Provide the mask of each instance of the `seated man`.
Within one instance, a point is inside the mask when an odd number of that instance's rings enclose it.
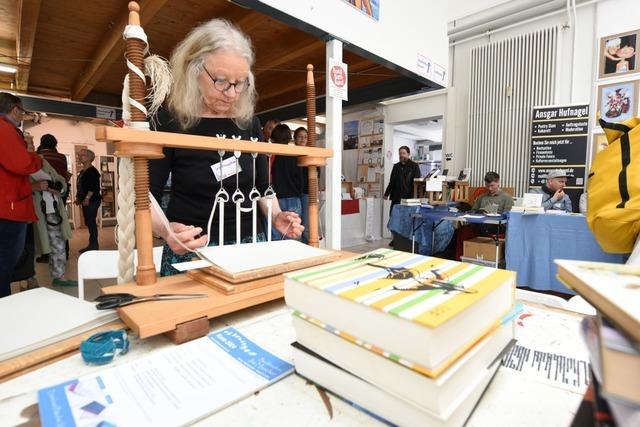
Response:
[[[513,206],[513,199],[509,194],[501,190],[500,187],[499,175],[495,172],[487,172],[484,178],[485,186],[488,191],[476,199],[473,206],[474,211],[481,209],[489,212],[496,213],[500,213],[511,210]]]
[[[549,172],[546,178],[546,184],[540,188],[532,189],[531,193],[543,194],[542,203],[542,207],[546,210],[562,210],[569,213],[572,213],[572,203],[568,195],[563,191],[566,186],[569,175],[562,169],[557,169]]]

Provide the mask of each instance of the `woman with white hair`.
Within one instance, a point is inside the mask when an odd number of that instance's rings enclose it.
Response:
[[[253,138],[263,141],[261,125],[254,115],[256,93],[252,68],[254,57],[250,40],[234,26],[225,20],[215,19],[196,27],[175,49],[171,59],[173,85],[166,109],[159,113],[155,120],[156,130],[209,136],[224,135],[228,138],[239,135],[244,141]],[[164,148],[164,159],[150,161],[150,184],[153,195],[159,201],[168,178],[171,176],[170,199],[166,213],[176,238],[192,250],[206,244],[208,233],[212,233],[210,242],[217,245],[219,212],[215,214],[211,227],[207,231],[207,221],[214,202],[214,197],[222,185],[229,195],[233,194],[237,186],[246,199],[242,207],[250,207],[249,194],[254,184],[263,195],[268,185],[268,165],[266,156],[258,155],[255,161],[249,153],[242,154],[239,159],[240,171],[236,185],[236,169],[232,151],[222,156],[216,151]],[[188,260],[192,257],[164,228],[158,218],[153,217],[153,232],[165,240],[161,270],[162,275],[175,274],[172,263]],[[299,215],[282,211],[275,199],[271,218],[274,228],[290,237],[299,238],[303,229]],[[236,206],[225,202],[224,221],[224,243],[235,244],[236,228]],[[241,242],[249,242],[252,237],[252,213],[242,213],[241,222]],[[262,221],[258,221],[258,241],[266,241]],[[266,199],[258,201],[261,213],[266,216],[267,210]]]

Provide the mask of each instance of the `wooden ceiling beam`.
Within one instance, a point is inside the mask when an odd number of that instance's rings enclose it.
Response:
[[[128,23],[128,11],[123,6],[123,10],[115,25],[108,29],[104,37],[102,44],[95,49],[96,53],[89,64],[82,71],[71,91],[72,100],[82,100],[89,94],[104,75],[109,69],[111,64],[117,59],[122,57],[125,51],[125,43],[122,37],[123,30]],[[168,0],[146,0],[141,3],[140,19],[142,28],[148,24],[162,8],[166,4]]]
[[[306,80],[303,78],[304,74],[300,72],[299,82],[295,84],[290,83],[291,79],[283,80],[282,83],[270,90],[263,91],[264,95],[260,94],[258,100],[262,103],[270,99],[286,93],[301,89],[306,87]],[[374,65],[370,60],[364,59],[361,61],[348,65],[348,70],[349,78],[353,74],[369,69]],[[315,73],[315,81],[316,91],[320,87],[324,88],[324,84],[326,77],[326,73]],[[323,91],[317,91],[324,93],[324,89]]]
[[[268,57],[260,60],[256,65],[255,77],[256,77],[271,69],[288,63],[298,58],[309,54],[320,49],[324,49],[324,42],[321,40],[315,40],[311,43],[307,40],[303,40],[294,45],[287,46],[287,52],[283,53],[280,49],[274,49],[274,52]]]
[[[17,17],[16,48],[18,68],[16,75],[16,90],[26,92],[28,88],[29,76],[34,45],[39,14],[40,12],[41,0],[20,0],[17,7]]]
[[[265,23],[266,17],[262,14],[253,10],[249,12],[245,12],[243,17],[236,21],[236,24],[244,33],[249,34],[256,28]]]

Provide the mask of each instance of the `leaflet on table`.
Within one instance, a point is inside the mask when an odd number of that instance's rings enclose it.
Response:
[[[233,328],[229,327],[212,333],[205,337],[120,366],[38,391],[40,416],[43,426],[99,426],[103,427],[177,425],[186,425],[221,409],[259,390],[293,372],[293,366],[261,348]]]

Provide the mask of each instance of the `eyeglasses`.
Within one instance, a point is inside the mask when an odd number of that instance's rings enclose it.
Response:
[[[233,85],[236,95],[241,93],[248,88],[250,84],[248,79],[232,83],[224,79],[215,79],[209,72],[205,67],[203,67],[206,73],[212,81],[216,89],[221,92],[227,92]]]

